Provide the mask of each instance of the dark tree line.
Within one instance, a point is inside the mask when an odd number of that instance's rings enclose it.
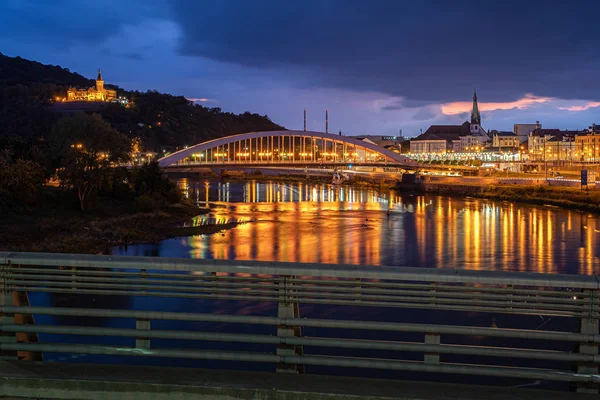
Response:
[[[265,116],[250,113],[236,114],[225,112],[218,108],[207,108],[193,103],[183,97],[150,91],[146,92],[128,92],[118,88],[119,95],[127,97],[132,103],[131,107],[103,103],[93,104],[91,112],[65,113],[66,108],[55,102],[56,97],[65,97],[69,86],[91,87],[95,82],[59,66],[46,65],[18,57],[12,58],[0,54],[0,209],[9,209],[34,203],[36,194],[42,183],[52,177],[58,177],[64,186],[77,195],[81,210],[88,208],[99,193],[138,199],[147,208],[176,200],[178,196],[175,190],[162,176],[157,166],[150,165],[139,171],[125,171],[114,167],[128,159],[133,141],[141,142],[141,150],[161,154],[214,138],[246,132],[283,129]]]
[[[208,108],[193,103],[182,96],[175,96],[154,91],[142,92],[129,92],[115,86],[119,93],[134,103],[129,109],[116,104],[99,104],[93,112],[98,113],[120,133],[130,138],[140,137],[145,150],[159,153],[172,151],[184,146],[219,137],[253,131],[278,130],[283,128],[271,121],[268,117],[248,112],[240,114],[224,112],[219,108]],[[12,58],[0,54],[0,141],[13,140],[24,140],[28,142],[46,138],[55,124],[62,116],[63,107],[53,106],[55,97],[65,97],[69,86],[93,87],[94,81],[60,67],[47,65],[17,57]]]

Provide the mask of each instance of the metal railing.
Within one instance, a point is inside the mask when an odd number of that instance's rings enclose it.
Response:
[[[0,253],[0,289],[3,293],[0,309],[0,348],[3,357],[15,357],[18,352],[57,353],[242,361],[276,364],[277,371],[303,372],[306,366],[348,367],[558,381],[576,384],[581,391],[598,392],[600,296],[599,277],[480,271],[238,261],[32,253]],[[59,295],[134,296],[276,303],[277,315],[272,316],[105,309],[86,307],[38,307],[13,303],[19,293],[47,293]],[[299,306],[312,305],[334,307],[352,306],[368,312],[374,307],[392,313],[404,310],[456,313],[455,325],[345,319],[300,318]],[[518,329],[461,324],[460,316],[466,313],[565,318],[577,321],[578,328],[570,331]],[[273,335],[152,329],[152,321],[186,321],[257,325],[273,328]],[[62,325],[25,324],[17,317],[38,315],[128,319],[137,321],[134,328]],[[123,337],[135,338],[135,346],[130,347],[73,343],[49,343],[18,339],[23,333]],[[273,345],[271,352],[155,348],[154,339],[163,339]],[[335,334],[341,330],[377,332],[397,335],[422,334],[419,341],[357,339]],[[342,356],[305,352],[309,349],[386,351],[387,357]],[[302,328],[325,329],[335,335],[316,337],[303,335]],[[496,338],[496,342],[507,341],[513,345],[482,345],[475,338]],[[518,360],[530,363],[558,363],[558,368],[522,366]],[[419,353],[421,360],[403,359],[403,355]],[[514,348],[514,340],[527,343]],[[452,341],[460,336],[460,345]]]

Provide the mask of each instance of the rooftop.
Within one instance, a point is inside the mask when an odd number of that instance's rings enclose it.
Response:
[[[460,140],[460,136],[470,135],[470,124],[467,120],[461,125],[431,125],[427,130],[427,131],[412,140],[449,140],[447,141],[456,140]]]

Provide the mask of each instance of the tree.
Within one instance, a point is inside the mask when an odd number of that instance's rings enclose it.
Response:
[[[82,211],[86,210],[89,197],[99,186],[104,176],[115,166],[121,165],[129,160],[131,148],[131,142],[128,138],[114,130],[109,123],[103,120],[100,115],[79,113],[73,116],[63,117],[54,127],[51,140],[58,168],[57,174],[63,185],[71,186],[76,190]]]
[[[5,150],[0,153],[0,195],[5,198],[9,199],[14,204],[29,204],[33,202],[35,195],[44,181],[44,176],[42,168],[37,164],[31,161],[20,159],[14,160],[10,151]]]

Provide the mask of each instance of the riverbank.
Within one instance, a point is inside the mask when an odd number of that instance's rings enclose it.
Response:
[[[429,190],[428,193],[465,197],[466,196],[501,201],[505,201],[525,203],[539,205],[549,205],[571,210],[576,210],[596,213],[600,213],[600,190],[595,189],[589,190],[582,190],[578,188],[540,185],[533,186],[529,185],[497,185],[481,186],[475,187],[471,185],[470,187],[457,185],[453,186],[445,185],[441,190]]]
[[[130,244],[151,243],[175,237],[214,233],[234,227],[238,223],[196,226],[186,226],[195,217],[209,211],[192,205],[182,204],[173,205],[153,212],[131,212],[127,204],[117,204],[111,203],[89,214],[67,209],[35,210],[31,213],[23,213],[6,216],[3,222],[3,228],[0,232],[0,251],[24,251],[92,254],[105,253],[110,247]]]

